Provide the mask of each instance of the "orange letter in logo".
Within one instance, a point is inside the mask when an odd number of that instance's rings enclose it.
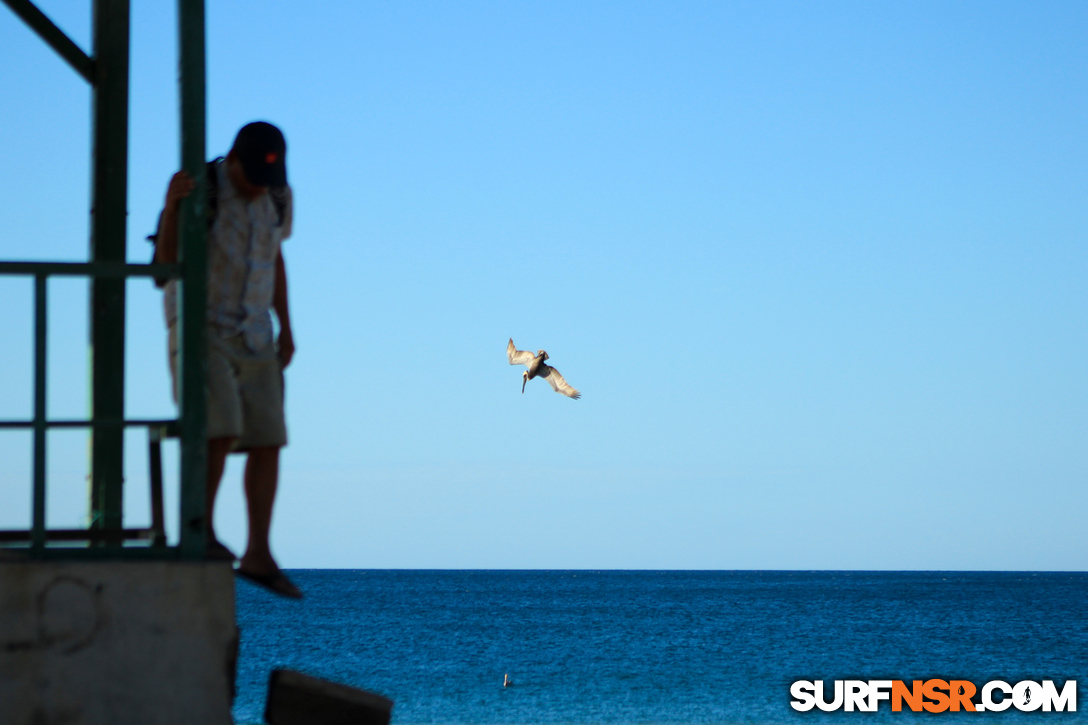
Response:
[[[899,713],[902,709],[902,703],[905,699],[911,711],[917,712],[922,711],[923,707],[922,686],[922,681],[918,680],[913,680],[913,690],[908,689],[903,681],[897,680],[892,682],[891,698],[892,710]]]
[[[949,686],[948,682],[940,679],[932,679],[926,681],[923,686],[922,692],[925,697],[933,702],[924,702],[924,709],[929,712],[940,713],[948,709],[949,705],[949,697],[940,690],[948,690]]]
[[[949,682],[950,702],[950,710],[954,712],[958,712],[962,703],[964,711],[972,712],[977,711],[971,700],[976,691],[976,687],[970,681],[960,680],[952,680]]]

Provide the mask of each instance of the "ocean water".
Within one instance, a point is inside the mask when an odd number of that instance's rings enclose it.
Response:
[[[294,570],[291,575],[307,594],[301,603],[277,598],[245,583],[237,584],[237,607],[241,638],[234,717],[237,723],[261,723],[269,671],[282,666],[380,693],[394,700],[393,723],[652,723],[1083,722],[1088,705],[1082,698],[1088,677],[1088,573],[555,571],[456,571]],[[991,680],[1078,680],[1077,712],[928,713],[892,712],[886,701],[877,713],[796,712],[789,706],[791,682],[806,679],[903,679],[967,679],[979,686]],[[514,686],[501,686],[508,673]]]

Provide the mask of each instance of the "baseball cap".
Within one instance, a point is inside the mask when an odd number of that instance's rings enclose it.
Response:
[[[287,183],[285,162],[286,144],[283,134],[276,126],[266,122],[258,121],[243,126],[238,133],[232,149],[241,163],[246,179],[253,185],[266,187],[283,187]]]

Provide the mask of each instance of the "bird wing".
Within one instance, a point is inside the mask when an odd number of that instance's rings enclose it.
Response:
[[[574,399],[578,399],[582,396],[580,392],[568,384],[558,370],[552,367],[542,363],[539,367],[537,376],[545,379],[551,386],[553,390]]]
[[[535,358],[534,354],[528,351],[520,351],[516,349],[511,338],[507,348],[508,361],[512,365],[524,365],[528,367],[531,362]]]

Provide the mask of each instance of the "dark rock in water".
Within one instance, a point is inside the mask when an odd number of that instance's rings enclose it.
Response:
[[[271,672],[265,718],[270,725],[389,725],[393,702],[378,694],[312,677],[290,670],[276,669]]]

